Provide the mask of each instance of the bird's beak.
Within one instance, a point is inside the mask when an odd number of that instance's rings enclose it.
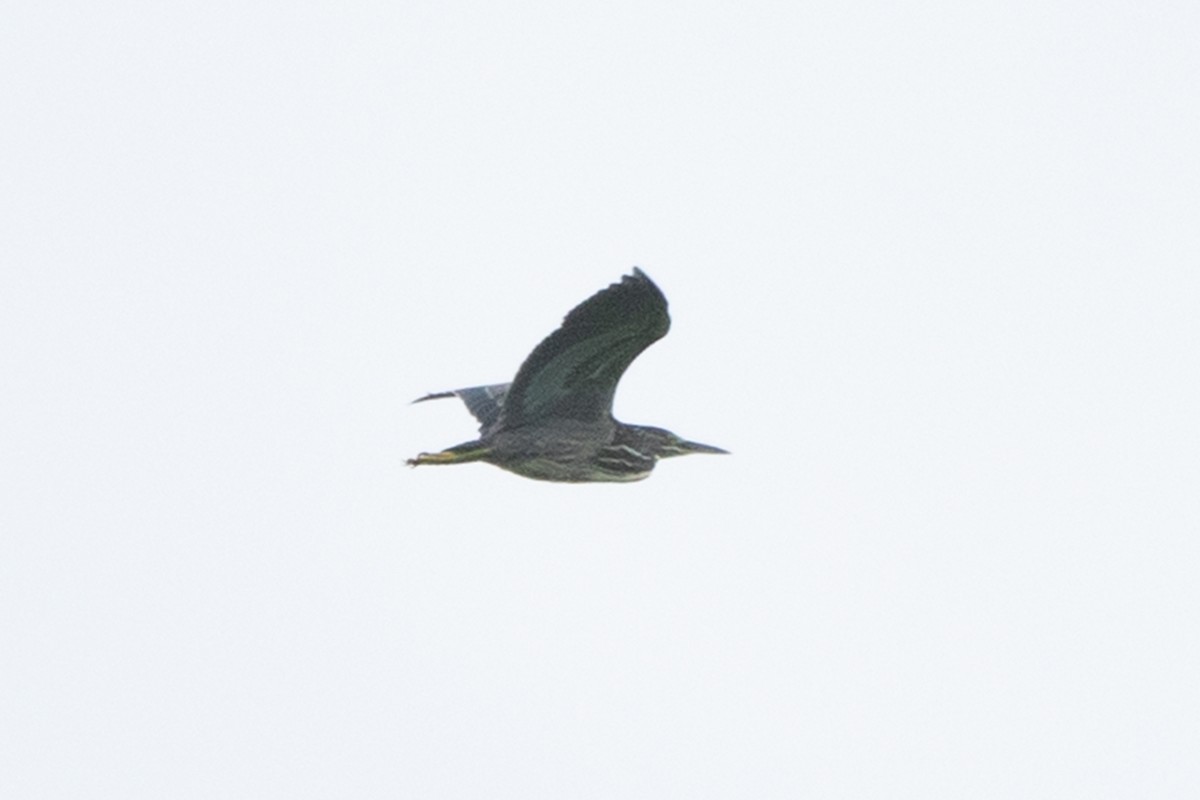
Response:
[[[719,454],[729,454],[729,451],[715,446],[694,442],[681,440],[676,444],[682,454],[702,453]]]

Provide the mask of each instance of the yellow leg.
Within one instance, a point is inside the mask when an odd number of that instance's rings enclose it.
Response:
[[[417,456],[406,461],[407,465],[412,467],[428,464],[450,464],[463,463],[480,460],[488,454],[490,448],[473,443],[467,445],[462,445],[435,453],[422,453]]]

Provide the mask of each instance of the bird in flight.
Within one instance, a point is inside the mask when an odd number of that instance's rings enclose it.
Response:
[[[540,343],[526,359],[511,383],[472,387],[426,395],[413,402],[458,396],[480,423],[480,438],[434,453],[422,453],[406,462],[411,466],[482,461],[531,479],[564,482],[636,481],[647,477],[660,458],[697,453],[727,453],[721,448],[688,441],[665,429],[617,422],[612,415],[613,396],[621,376],[640,353],[668,332],[670,325],[665,296],[643,271],[635,267],[632,274],[592,296],[567,314],[561,326]]]

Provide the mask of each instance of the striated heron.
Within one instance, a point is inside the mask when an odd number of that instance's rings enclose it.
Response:
[[[458,396],[480,423],[480,438],[436,453],[423,453],[407,461],[408,466],[484,461],[528,478],[566,482],[633,481],[647,477],[658,459],[694,453],[727,453],[721,448],[688,441],[665,429],[620,423],[611,416],[614,393],[622,374],[641,352],[668,332],[670,324],[665,296],[643,271],[635,267],[633,273],[591,297],[567,314],[561,326],[533,350],[510,383],[475,387],[430,394],[413,402]]]

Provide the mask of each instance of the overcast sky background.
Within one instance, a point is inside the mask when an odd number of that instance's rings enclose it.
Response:
[[[0,792],[5,798],[652,798],[1200,797],[1200,380],[1200,5],[1167,1],[958,3],[26,3],[7,8],[0,30],[0,212],[3,501],[0,506]],[[404,458],[472,439],[476,426],[459,402],[406,405],[425,392],[506,380],[569,309],[638,264],[663,288],[674,329],[633,365],[618,393],[616,415],[730,449],[734,455],[671,459],[641,484],[573,486],[531,482],[485,465],[407,470]]]

